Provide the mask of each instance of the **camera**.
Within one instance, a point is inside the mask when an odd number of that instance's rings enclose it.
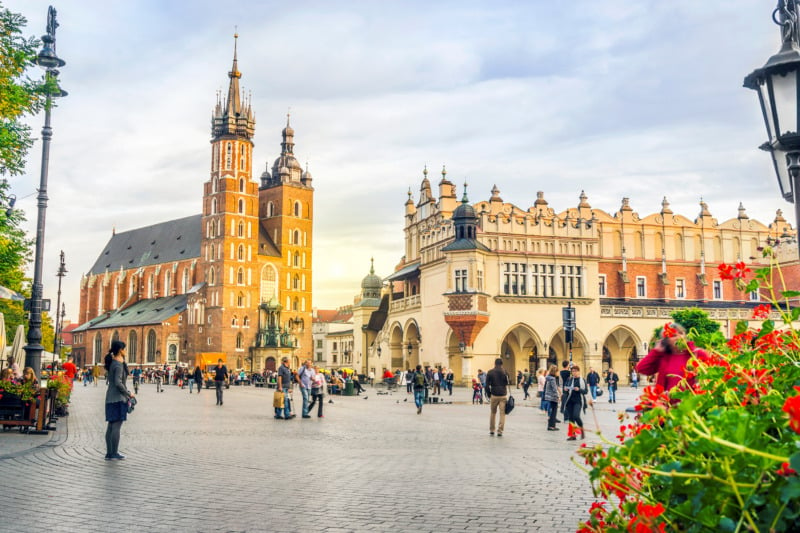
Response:
[[[137,403],[137,399],[135,398],[130,398],[127,403],[127,409],[128,413],[132,413],[134,410]]]

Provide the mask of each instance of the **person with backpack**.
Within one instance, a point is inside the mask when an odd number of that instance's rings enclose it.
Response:
[[[425,396],[429,381],[422,369],[422,365],[418,364],[412,380],[414,393],[415,404],[417,408],[417,414],[421,414],[423,405],[425,400]]]
[[[500,410],[499,422],[497,426],[497,436],[500,437],[503,435],[505,419],[505,412],[508,395],[508,387],[510,384],[509,376],[503,368],[503,363],[502,358],[495,359],[495,367],[487,373],[486,382],[486,392],[490,400],[490,436],[495,436],[495,423],[497,411]]]
[[[413,392],[413,382],[415,374],[415,372],[410,368],[409,367],[406,373],[406,383],[407,393],[410,394]]]
[[[522,387],[524,392],[524,396],[523,400],[527,400],[530,396],[529,392],[528,392],[531,385],[531,379],[532,375],[527,368],[523,371],[522,383]]]
[[[579,433],[582,440],[586,438],[581,417],[581,411],[585,412],[587,404],[586,395],[588,391],[586,383],[581,376],[579,366],[574,364],[571,368],[571,376],[563,383],[563,395],[567,398],[563,403],[564,420],[568,422],[567,441],[575,441]],[[591,399],[589,403],[591,406]]]

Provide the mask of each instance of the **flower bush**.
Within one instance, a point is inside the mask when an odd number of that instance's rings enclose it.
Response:
[[[644,388],[635,416],[621,414],[618,444],[605,439],[606,444],[580,448],[597,500],[589,510],[590,518],[579,526],[578,532],[725,531],[797,531],[800,520],[800,335],[791,326],[800,316],[800,307],[790,308],[788,299],[800,296],[800,292],[778,290],[785,286],[771,250],[767,249],[764,256],[770,258],[770,266],[753,272],[742,263],[719,266],[722,279],[733,279],[741,291],[759,290],[770,297],[774,306],[757,306],[752,317],[763,321],[757,329],[744,322],[737,324],[736,335],[723,346],[708,350],[708,357],[690,359],[686,375],[694,377],[694,385],[683,384],[669,392],[654,386]],[[777,322],[768,318],[776,310],[781,317]]]
[[[48,381],[47,388],[56,391],[55,408],[61,408],[65,407],[68,405],[72,389],[70,381],[62,373],[51,377]]]
[[[0,380],[0,399],[4,396],[13,396],[18,398],[24,402],[29,402],[33,400],[38,393],[38,388],[28,383],[17,383],[13,381],[4,380]]]

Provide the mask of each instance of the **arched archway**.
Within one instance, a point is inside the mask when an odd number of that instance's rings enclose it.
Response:
[[[588,344],[585,336],[580,329],[576,329],[573,333],[573,340],[570,353],[570,345],[566,341],[564,329],[560,327],[553,335],[548,344],[548,365],[555,364],[561,369],[562,362],[570,360],[582,367],[586,367],[587,363],[585,356],[587,352],[586,348]]]
[[[422,364],[421,349],[420,345],[421,337],[419,327],[414,319],[410,319],[405,326],[405,333],[403,337],[403,351],[405,358],[406,364],[411,367],[414,367],[419,364]]]
[[[619,376],[622,383],[628,383],[631,370],[638,361],[641,352],[642,342],[638,335],[629,328],[625,326],[617,326],[607,334],[603,344],[603,372],[607,371],[609,368],[613,368]]]
[[[392,369],[401,368],[405,368],[404,364],[403,347],[403,330],[399,323],[395,323],[391,326],[389,335],[390,363]]]
[[[504,360],[504,368],[508,373],[510,378],[515,382],[515,378],[517,371],[530,370],[538,365],[537,360],[538,348],[542,343],[541,339],[537,333],[529,326],[523,323],[518,323],[510,328],[502,338],[499,348],[499,356]],[[534,365],[530,362],[534,359]]]

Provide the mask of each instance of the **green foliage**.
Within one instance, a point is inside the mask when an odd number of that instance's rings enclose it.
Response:
[[[28,383],[16,383],[11,381],[3,380],[0,383],[0,396],[7,395],[18,397],[23,401],[32,401],[38,393],[38,387]]]
[[[32,37],[23,37],[22,31],[28,21],[20,14],[14,13],[0,5],[0,175],[16,175],[22,173],[28,151],[33,144],[30,127],[20,121],[22,117],[34,114],[43,107],[45,99],[43,81],[33,81],[24,74],[32,64],[32,60],[36,57],[39,41]]]
[[[580,532],[619,531],[678,531],[682,532],[735,531],[773,532],[796,531],[800,518],[800,344],[800,334],[791,327],[791,310],[781,307],[782,321],[764,320],[759,329],[750,328],[746,322],[737,323],[736,335],[728,342],[708,351],[708,356],[691,358],[685,372],[694,382],[685,381],[670,392],[658,386],[646,387],[639,400],[639,416],[622,415],[618,442],[580,450],[589,467],[589,476],[596,494],[603,499],[590,508],[590,519],[581,525]],[[675,313],[672,318],[703,336],[719,333],[699,311],[688,310]],[[757,275],[759,288],[771,294],[776,294],[769,273]],[[772,268],[778,268],[773,256]]]
[[[693,341],[698,347],[705,348],[710,348],[722,346],[726,340],[723,334],[719,331],[721,327],[719,323],[709,318],[708,313],[698,308],[690,308],[688,309],[677,310],[670,314],[674,321],[682,325],[687,331],[687,335],[688,339]]]
[[[64,375],[60,375],[48,380],[47,387],[49,389],[57,391],[56,402],[56,407],[63,407],[69,404],[69,401],[72,389],[71,385]]]

